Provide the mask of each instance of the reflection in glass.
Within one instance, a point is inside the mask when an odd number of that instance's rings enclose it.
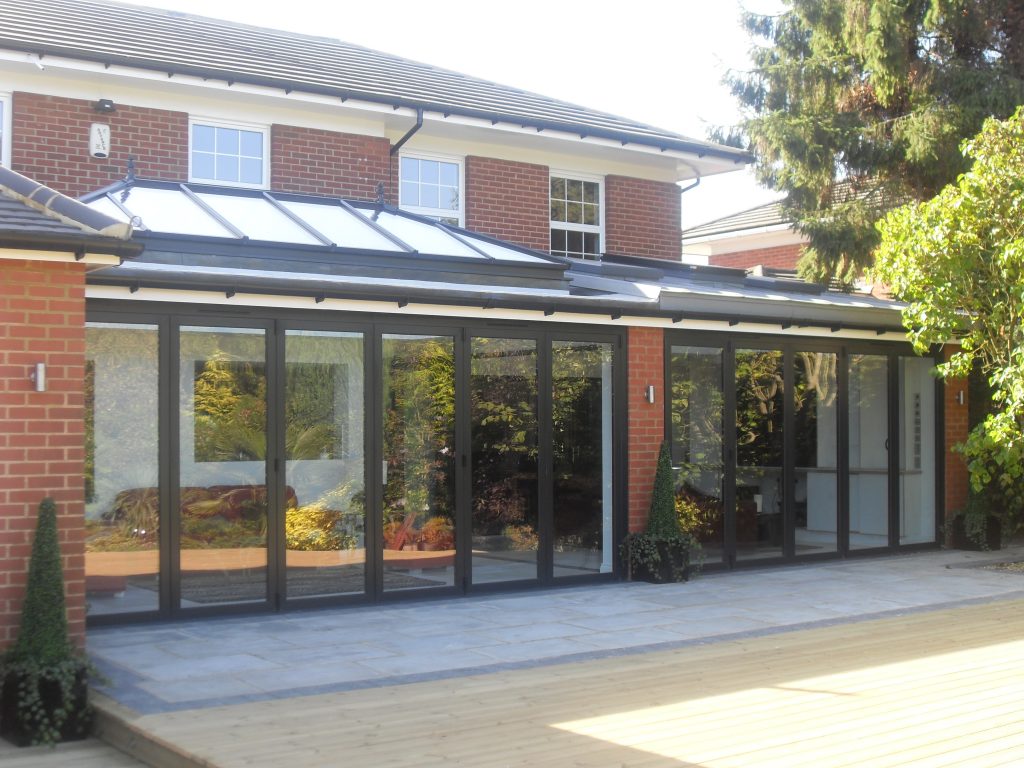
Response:
[[[88,323],[86,330],[85,409],[85,527],[86,531],[85,552],[86,595],[89,615],[151,611],[159,609],[159,531],[160,525],[158,431],[158,327],[109,323]]]
[[[900,471],[900,544],[933,543],[936,537],[935,522],[935,380],[932,373],[934,361],[927,358],[900,357],[899,361]]]
[[[537,451],[537,348],[535,340],[474,337],[471,342],[470,398],[471,402],[472,499],[472,583],[537,579],[538,522]]]
[[[554,577],[612,572],[612,349],[609,343],[570,341],[555,341],[552,345],[552,374],[554,555]]]
[[[738,349],[735,356],[737,460],[736,473],[736,533],[737,557],[743,559],[777,556],[782,555],[784,502],[782,485],[783,447],[783,355],[781,351]]]
[[[267,598],[266,371],[264,331],[256,329],[181,327],[179,401],[180,425],[180,529],[181,605],[185,607],[234,602],[263,601]]]
[[[291,330],[286,333],[285,370],[285,430],[286,486],[284,496],[284,516],[288,598],[364,592],[365,584],[365,538],[363,344],[362,334]]]
[[[673,345],[670,360],[671,435],[673,464],[678,467],[676,483],[676,509],[683,529],[698,539],[708,562],[722,560],[724,539],[722,490],[724,470],[722,448],[723,419],[722,370],[722,349]]]
[[[384,335],[382,341],[383,445],[383,501],[382,518],[384,581],[383,587],[386,591],[454,585],[455,526],[454,507],[454,342],[449,336]]]
[[[794,399],[795,483],[794,494],[796,555],[823,551],[837,551],[838,489],[837,466],[837,402],[838,389],[836,369],[837,359],[835,353],[817,352],[797,352],[794,356]]]
[[[888,362],[886,356],[854,354],[849,357],[849,547],[851,550],[888,546]]]

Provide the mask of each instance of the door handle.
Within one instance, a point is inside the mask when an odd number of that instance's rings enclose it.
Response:
[[[388,463],[386,459],[382,461],[382,485],[386,487],[388,480]]]

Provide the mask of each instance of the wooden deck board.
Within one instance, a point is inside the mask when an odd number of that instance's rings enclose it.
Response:
[[[995,603],[635,655],[323,695],[141,717],[135,724],[220,766],[432,766],[436,765],[509,766],[702,766],[706,768],[936,765],[1024,765],[1024,624],[1024,601]]]

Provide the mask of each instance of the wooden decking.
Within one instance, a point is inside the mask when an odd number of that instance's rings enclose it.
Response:
[[[651,653],[341,693],[141,717],[132,724],[215,766],[532,766],[745,766],[799,768],[803,766],[1024,766],[1024,601],[995,603]]]

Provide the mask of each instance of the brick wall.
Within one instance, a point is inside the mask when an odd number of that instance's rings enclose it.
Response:
[[[606,177],[605,192],[605,240],[603,251],[611,253],[675,260],[681,258],[680,189],[674,184],[610,175]]]
[[[628,515],[630,531],[640,531],[645,526],[650,505],[659,450],[664,437],[664,341],[662,329],[630,327],[628,331],[628,396],[627,401],[629,425],[628,442],[629,458]],[[652,384],[656,387],[656,402],[652,405],[645,400],[646,387]]]
[[[74,198],[125,177],[129,155],[135,157],[137,176],[176,181],[186,181],[188,176],[188,117],[186,113],[119,105],[114,113],[101,114],[94,111],[90,101],[20,92],[13,95],[12,169]],[[90,157],[88,145],[91,123],[106,123],[111,127],[110,157],[101,160]]]
[[[472,156],[465,158],[466,220],[466,228],[545,252],[550,248],[549,169],[545,166]]]
[[[271,127],[271,188],[278,191],[336,196],[364,200],[376,200],[378,183],[385,181],[388,198],[395,201],[393,181],[388,178],[391,172],[397,175],[398,165],[397,157],[389,172],[389,140],[382,138],[276,124]]]
[[[84,638],[84,511],[83,466],[84,456],[83,389],[85,344],[84,325],[84,265],[4,260],[0,265],[4,285],[0,297],[0,564],[0,649],[16,637],[38,504],[46,496],[52,496],[58,504],[59,533],[63,551],[70,630],[80,645]],[[37,393],[28,376],[33,365],[41,362],[47,365],[47,392]]]
[[[969,474],[962,457],[953,450],[953,446],[966,440],[969,430],[969,409],[968,405],[969,389],[967,379],[947,379],[944,383],[944,412],[945,422],[944,453],[945,489],[944,497],[946,520],[951,520],[954,514],[964,508],[967,500],[969,488]],[[964,405],[956,403],[958,392],[964,392]],[[947,345],[945,356],[947,360],[955,350]]]
[[[767,267],[786,269],[795,269],[804,245],[797,243],[787,245],[741,251],[725,254],[721,254],[709,257],[709,265],[746,269],[761,265]]]

